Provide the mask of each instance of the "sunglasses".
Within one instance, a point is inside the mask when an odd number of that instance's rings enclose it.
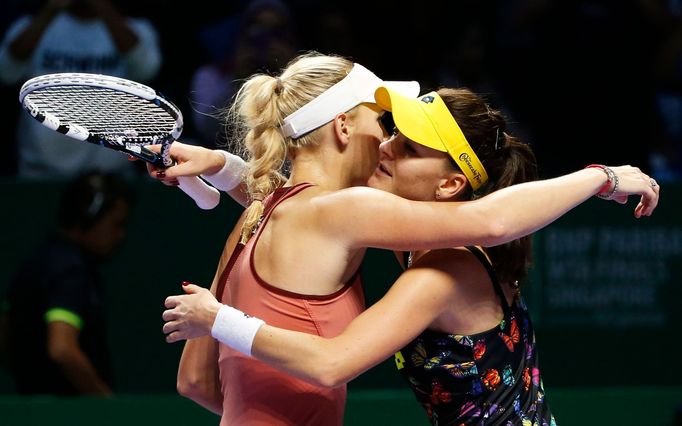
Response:
[[[384,111],[384,114],[380,117],[380,121],[381,125],[386,132],[390,135],[392,135],[398,132],[398,130],[393,119],[392,113],[388,111]]]

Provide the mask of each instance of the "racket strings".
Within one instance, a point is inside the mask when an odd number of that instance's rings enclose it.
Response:
[[[75,86],[58,86],[45,88],[29,93],[30,100],[40,109],[55,116],[64,124],[75,124],[85,127],[92,133],[98,134],[102,137],[114,141],[124,138],[127,143],[136,142],[144,144],[156,141],[160,138],[165,138],[175,129],[177,122],[175,118],[163,108],[145,99],[127,93],[104,88]]]

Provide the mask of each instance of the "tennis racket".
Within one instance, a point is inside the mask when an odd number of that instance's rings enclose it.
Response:
[[[149,87],[133,81],[105,75],[82,73],[60,73],[42,75],[29,80],[21,87],[19,100],[25,110],[44,126],[77,140],[84,141],[131,155],[161,168],[170,167],[173,163],[169,153],[170,146],[181,134],[183,127],[183,117],[181,111],[161,94]],[[220,193],[198,177],[178,177],[179,187],[192,198],[201,209],[212,209],[219,203]],[[159,155],[143,146],[160,143],[161,149]]]

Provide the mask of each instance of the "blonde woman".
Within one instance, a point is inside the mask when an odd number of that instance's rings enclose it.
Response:
[[[314,337],[336,337],[365,308],[357,272],[367,246],[399,250],[423,250],[475,244],[493,246],[516,240],[549,223],[602,189],[623,203],[631,193],[643,195],[635,215],[650,215],[659,197],[644,174],[632,167],[586,169],[560,178],[517,185],[469,202],[410,201],[384,191],[362,187],[373,174],[372,181],[396,175],[382,162],[378,169],[378,145],[389,136],[380,124],[383,111],[370,101],[381,81],[363,67],[339,57],[312,54],[297,58],[277,77],[258,75],[246,81],[236,98],[234,108],[246,131],[243,142],[250,156],[245,175],[249,204],[227,242],[211,290],[218,298],[201,298],[199,304],[186,303],[174,296],[168,299],[164,319],[169,342],[187,338],[178,376],[179,391],[222,416],[222,424],[342,425],[346,378],[328,383],[295,377],[263,363],[263,359],[288,372],[299,373],[261,352],[255,352],[260,359],[250,357],[253,341],[273,326]],[[235,193],[242,174],[229,171],[240,162],[226,154],[178,144],[172,153],[181,164],[165,171],[164,179],[172,179],[179,174],[203,174],[218,187]],[[484,191],[489,177],[471,147],[457,137],[449,152],[450,157],[466,159],[457,165],[462,172],[431,181],[430,196],[420,200],[466,198],[467,191]],[[286,178],[279,173],[285,160],[290,160],[290,174]],[[224,343],[218,344],[200,324],[213,324],[212,336]]]

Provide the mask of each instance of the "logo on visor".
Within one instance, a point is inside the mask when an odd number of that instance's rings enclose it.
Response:
[[[467,153],[463,153],[459,155],[459,160],[465,163],[468,167],[472,174],[472,176],[480,185],[482,182],[482,176],[480,172],[474,167],[472,163],[471,158]]]
[[[421,98],[421,101],[425,103],[433,103],[434,99],[434,97],[430,95],[428,95]]]

